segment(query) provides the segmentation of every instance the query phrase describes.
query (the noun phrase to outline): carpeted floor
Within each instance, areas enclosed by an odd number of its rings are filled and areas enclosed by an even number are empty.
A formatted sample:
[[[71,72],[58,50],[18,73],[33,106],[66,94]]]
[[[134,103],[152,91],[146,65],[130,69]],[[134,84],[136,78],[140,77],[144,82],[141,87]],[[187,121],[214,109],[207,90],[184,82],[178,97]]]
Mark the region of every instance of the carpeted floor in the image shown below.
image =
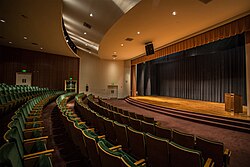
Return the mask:
[[[49,137],[47,144],[48,149],[53,149],[55,150],[52,156],[52,162],[54,167],[88,167],[89,165],[86,158],[81,155],[79,148],[76,147],[73,143],[73,142],[69,136],[66,132],[65,128],[59,116],[59,112],[56,106],[56,102],[53,102],[44,109],[43,116],[45,130],[44,131],[44,135],[48,135]]]
[[[248,167],[250,163],[250,134],[230,130],[211,126],[192,122],[168,116],[150,111],[129,104],[123,100],[117,100],[111,99],[113,100],[107,100],[107,102],[122,109],[142,114],[148,116],[154,117],[157,122],[158,120],[161,124],[161,126],[176,129],[185,132],[208,138],[209,139],[219,141],[224,143],[226,148],[229,148],[232,152],[230,163],[230,167]]]

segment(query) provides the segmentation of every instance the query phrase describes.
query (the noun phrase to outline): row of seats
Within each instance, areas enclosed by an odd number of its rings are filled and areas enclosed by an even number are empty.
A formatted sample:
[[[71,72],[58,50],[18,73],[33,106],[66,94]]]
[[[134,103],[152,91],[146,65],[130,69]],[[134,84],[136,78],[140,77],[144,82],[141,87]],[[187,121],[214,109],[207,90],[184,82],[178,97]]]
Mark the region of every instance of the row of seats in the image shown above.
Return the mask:
[[[96,133],[94,128],[94,124],[90,123],[87,126],[86,122],[82,122],[80,117],[71,109],[67,108],[66,105],[69,97],[65,97],[64,100],[58,100],[58,106],[61,114],[60,115],[62,121],[66,129],[67,134],[71,137],[75,145],[79,147],[81,151],[82,155],[88,158],[92,167],[106,167],[117,166],[115,167],[124,166],[129,166],[133,167],[140,166],[145,166],[144,160],[137,161],[132,157],[128,154],[122,150],[121,145],[115,146],[106,140],[106,136],[104,135],[101,136]],[[80,96],[76,96],[77,101],[83,98],[77,98]],[[91,110],[88,108],[89,112]],[[87,118],[82,118],[83,120]]]
[[[17,110],[12,118],[12,120],[8,125],[9,130],[5,133],[4,138],[6,142],[0,149],[0,166],[6,166],[31,167],[35,166],[40,167],[51,167],[52,165],[50,157],[52,155],[53,149],[47,149],[46,144],[48,137],[43,135],[43,129],[44,129],[43,125],[42,116],[43,109],[47,104],[56,99],[59,95],[63,93],[62,91],[58,92],[52,91],[48,91],[44,94],[33,98],[28,101]]]
[[[170,129],[161,127],[157,125],[150,123],[145,124],[143,121],[137,120],[137,125],[136,127],[134,122],[130,120],[130,122],[126,123],[125,122],[126,126],[130,126],[134,129],[138,131],[146,132],[168,140],[178,144],[179,145],[186,148],[187,149],[194,149],[199,151],[202,152],[202,157],[205,159],[211,158],[215,161],[215,166],[227,166],[229,163],[229,158],[231,154],[231,152],[227,149],[224,150],[224,146],[223,143],[219,142],[212,141],[201,137],[190,134],[185,133]],[[95,104],[98,108],[98,103],[97,105],[91,96],[90,100],[92,105]],[[118,124],[114,122],[114,128]],[[125,132],[122,134],[126,134]]]
[[[32,86],[14,85],[9,85],[1,83],[0,86],[0,116],[4,116],[8,114],[11,111],[18,108],[28,100],[39,95],[43,93],[45,93],[49,90],[46,88],[40,88],[36,86]]]

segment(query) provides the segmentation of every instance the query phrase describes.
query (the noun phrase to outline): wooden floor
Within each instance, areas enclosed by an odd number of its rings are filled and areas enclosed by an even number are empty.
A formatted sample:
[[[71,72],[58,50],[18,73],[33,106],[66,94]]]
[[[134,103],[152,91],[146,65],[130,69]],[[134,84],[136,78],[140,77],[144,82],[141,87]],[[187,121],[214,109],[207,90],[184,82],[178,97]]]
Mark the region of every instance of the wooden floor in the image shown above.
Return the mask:
[[[132,97],[130,98],[151,104],[153,104],[159,106],[175,109],[193,112],[208,114],[213,115],[235,118],[239,119],[250,120],[250,116],[247,116],[246,107],[247,106],[243,106],[243,113],[239,113],[229,112],[225,111],[225,105],[224,103],[220,103],[203,101],[186,99],[168,97],[156,96],[135,96],[137,97]]]

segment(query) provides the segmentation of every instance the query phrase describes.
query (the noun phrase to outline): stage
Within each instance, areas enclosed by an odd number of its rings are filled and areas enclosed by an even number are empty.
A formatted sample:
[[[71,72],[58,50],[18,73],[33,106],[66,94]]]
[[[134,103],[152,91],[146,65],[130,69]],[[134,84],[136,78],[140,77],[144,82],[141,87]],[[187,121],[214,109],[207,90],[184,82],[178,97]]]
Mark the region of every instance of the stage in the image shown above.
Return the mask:
[[[238,113],[230,112],[225,111],[225,105],[224,103],[210,102],[206,101],[194,100],[178,98],[167,97],[159,96],[138,96],[134,97],[129,97],[135,100],[154,105],[173,109],[185,111],[198,113],[211,115],[225,117],[230,118],[234,118],[244,120],[250,120],[250,116],[247,116],[246,106],[243,106],[243,111],[242,113]]]

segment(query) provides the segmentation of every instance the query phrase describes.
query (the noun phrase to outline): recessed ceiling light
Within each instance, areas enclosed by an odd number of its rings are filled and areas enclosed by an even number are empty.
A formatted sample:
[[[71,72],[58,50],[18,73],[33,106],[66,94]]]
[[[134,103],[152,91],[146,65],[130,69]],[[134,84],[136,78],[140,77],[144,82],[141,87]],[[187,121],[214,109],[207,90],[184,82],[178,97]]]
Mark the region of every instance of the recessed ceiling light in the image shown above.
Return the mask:
[[[28,37],[24,36],[24,39],[27,40],[27,38]]]
[[[85,46],[88,46],[88,44],[85,44]]]
[[[40,49],[43,50],[42,46]]]
[[[85,35],[88,33],[84,32],[84,36]]]
[[[114,52],[114,54],[117,54],[117,52]]]
[[[5,20],[1,19],[0,21],[3,23],[5,23]]]
[[[121,44],[121,47],[125,46],[123,45],[125,44]]]
[[[90,50],[89,53],[91,54]]]
[[[173,16],[177,15],[177,13],[178,12],[174,11],[172,13]]]
[[[12,44],[11,40],[9,43],[10,44]]]
[[[66,41],[67,42],[69,42],[68,38]]]
[[[93,15],[94,14],[90,13],[90,17],[93,17]]]
[[[139,35],[140,33],[138,30],[137,34]]]

